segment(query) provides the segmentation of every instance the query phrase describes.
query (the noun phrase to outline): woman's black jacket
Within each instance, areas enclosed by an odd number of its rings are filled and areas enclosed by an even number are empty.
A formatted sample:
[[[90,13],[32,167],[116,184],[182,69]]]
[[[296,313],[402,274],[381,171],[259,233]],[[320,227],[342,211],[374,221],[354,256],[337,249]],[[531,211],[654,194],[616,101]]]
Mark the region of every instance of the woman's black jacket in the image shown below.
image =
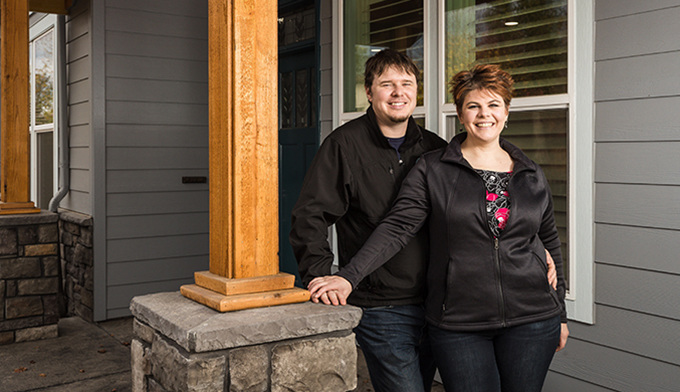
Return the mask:
[[[501,138],[501,145],[511,156],[514,162],[513,174],[507,188],[511,202],[510,215],[506,226],[496,241],[489,228],[485,210],[485,185],[481,176],[474,171],[463,157],[459,146],[468,135],[463,132],[454,138],[446,149],[438,150],[424,155],[405,179],[394,206],[365,244],[347,266],[337,273],[354,285],[404,246],[429,218],[430,254],[427,282],[426,315],[428,322],[440,328],[455,330],[477,330],[498,328],[538,321],[561,315],[562,322],[566,322],[565,287],[559,238],[554,219],[552,197],[548,183],[540,167],[532,161],[518,148]],[[549,251],[555,262],[558,274],[558,288],[555,292],[546,280],[547,267],[544,247]]]

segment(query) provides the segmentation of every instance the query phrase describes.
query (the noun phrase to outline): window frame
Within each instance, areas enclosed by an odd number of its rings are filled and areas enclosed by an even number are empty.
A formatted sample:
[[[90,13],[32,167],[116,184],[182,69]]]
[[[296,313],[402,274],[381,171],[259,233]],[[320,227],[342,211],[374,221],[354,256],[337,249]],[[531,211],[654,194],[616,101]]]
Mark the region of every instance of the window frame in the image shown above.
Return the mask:
[[[31,68],[29,72],[31,90],[29,95],[30,103],[30,121],[29,125],[30,139],[30,196],[37,204],[39,192],[38,151],[38,134],[48,132],[52,132],[52,139],[53,143],[52,154],[52,179],[53,177],[52,195],[56,194],[58,190],[59,167],[58,166],[58,143],[59,105],[57,96],[59,89],[57,73],[57,52],[59,44],[56,39],[57,33],[56,29],[57,21],[56,15],[52,14],[39,15],[38,13],[34,13],[30,16],[43,16],[40,20],[32,24],[29,29],[29,56],[31,56]],[[35,93],[34,89],[35,75],[34,53],[35,49],[34,42],[49,33],[52,30],[54,75],[53,82],[53,120],[52,124],[35,125]]]
[[[568,109],[568,235],[570,239],[568,245],[571,265],[566,303],[569,319],[590,324],[595,323],[594,288],[594,65],[594,0],[567,0],[568,14],[568,93],[545,96],[517,98],[513,100],[511,112],[535,110]],[[429,87],[424,90],[424,105],[415,108],[414,117],[425,117],[426,126],[448,140],[453,134],[453,130],[447,130],[447,125],[456,114],[455,105],[446,101],[445,66],[441,63],[445,56],[445,0],[424,0],[424,78],[423,83]],[[343,10],[344,0],[333,0],[332,36],[333,112],[333,128],[360,116],[364,112],[344,112],[342,105],[344,90],[343,79]]]

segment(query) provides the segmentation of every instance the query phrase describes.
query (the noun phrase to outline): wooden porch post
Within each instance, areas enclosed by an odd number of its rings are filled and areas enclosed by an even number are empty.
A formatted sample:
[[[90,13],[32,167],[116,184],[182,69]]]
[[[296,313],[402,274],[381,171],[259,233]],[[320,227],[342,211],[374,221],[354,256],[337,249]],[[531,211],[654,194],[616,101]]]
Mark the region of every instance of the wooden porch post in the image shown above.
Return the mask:
[[[278,132],[277,0],[209,0],[209,98],[210,248],[210,271],[195,272],[195,284],[182,286],[181,291],[183,295],[219,311],[226,311],[308,301],[310,292],[294,287],[294,275],[279,273],[278,262]]]
[[[2,90],[0,94],[0,147],[0,215],[13,214],[36,213],[40,211],[30,200],[29,143],[30,139],[29,128],[29,88],[28,21],[29,15],[28,0],[0,0],[0,70]]]

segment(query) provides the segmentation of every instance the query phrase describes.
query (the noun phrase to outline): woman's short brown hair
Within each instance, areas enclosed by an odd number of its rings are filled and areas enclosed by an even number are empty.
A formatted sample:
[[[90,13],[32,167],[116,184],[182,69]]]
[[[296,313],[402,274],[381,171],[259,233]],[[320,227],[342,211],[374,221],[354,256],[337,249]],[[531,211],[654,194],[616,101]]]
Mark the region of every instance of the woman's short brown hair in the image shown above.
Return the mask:
[[[488,90],[500,96],[504,101],[506,108],[509,108],[512,97],[514,92],[513,87],[514,82],[510,74],[502,70],[498,65],[488,64],[477,64],[469,71],[462,71],[453,76],[449,83],[450,91],[453,96],[458,113],[462,110],[463,104],[468,93],[474,90]]]
[[[417,85],[419,81],[419,71],[417,65],[405,54],[395,50],[387,48],[377,53],[366,61],[365,66],[364,78],[365,80],[365,88],[370,89],[375,78],[380,76],[391,67],[393,67],[403,72],[413,75],[416,80]]]

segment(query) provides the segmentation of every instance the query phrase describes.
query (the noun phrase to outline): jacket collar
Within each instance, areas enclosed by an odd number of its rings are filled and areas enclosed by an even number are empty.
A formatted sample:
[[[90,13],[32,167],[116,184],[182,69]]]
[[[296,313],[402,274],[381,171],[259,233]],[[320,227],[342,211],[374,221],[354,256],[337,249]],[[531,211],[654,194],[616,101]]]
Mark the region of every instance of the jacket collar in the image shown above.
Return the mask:
[[[461,147],[462,142],[467,138],[467,132],[457,134],[445,149],[440,161],[460,164],[465,166],[471,168],[468,162],[464,158],[462,154]],[[526,169],[532,170],[536,170],[535,165],[532,160],[517,147],[503,138],[500,138],[500,145],[505,151],[509,153],[514,162],[515,166],[513,172]]]
[[[406,134],[406,138],[399,150],[405,150],[418,143],[422,140],[423,137],[420,126],[415,122],[414,117],[409,116]],[[386,138],[383,134],[378,125],[375,113],[371,105],[366,112],[370,124],[371,134],[377,144],[382,147],[392,149]]]

